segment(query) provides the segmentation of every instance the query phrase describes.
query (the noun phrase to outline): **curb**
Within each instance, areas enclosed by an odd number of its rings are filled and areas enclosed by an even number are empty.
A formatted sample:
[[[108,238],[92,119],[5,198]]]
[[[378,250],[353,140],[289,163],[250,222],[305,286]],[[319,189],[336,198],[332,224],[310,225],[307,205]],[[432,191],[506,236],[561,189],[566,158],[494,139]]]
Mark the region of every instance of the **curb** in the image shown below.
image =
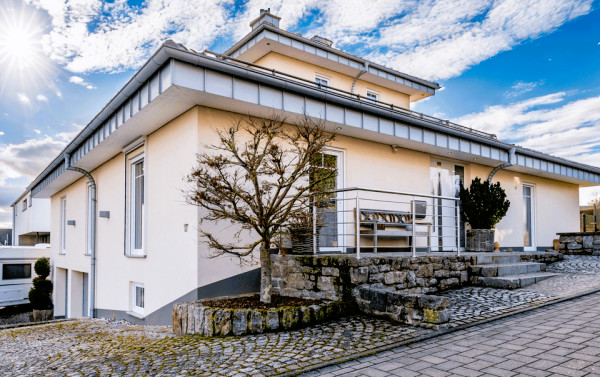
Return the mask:
[[[587,291],[564,297],[551,300],[525,308],[520,309],[488,318],[464,324],[451,328],[439,330],[429,334],[421,335],[411,339],[400,341],[377,347],[367,351],[360,352],[303,368],[297,370],[285,372],[275,375],[286,377],[296,376],[327,367],[340,364],[361,358],[374,355],[381,352],[434,338],[476,326],[489,323],[509,317],[514,316],[532,311],[554,305],[600,292],[600,288]]]
[[[37,322],[30,322],[11,324],[4,325],[0,325],[0,331],[12,329],[17,328],[29,327],[33,327],[46,324],[51,324],[63,322],[69,322],[75,320],[73,319],[58,319],[54,320],[45,321]]]

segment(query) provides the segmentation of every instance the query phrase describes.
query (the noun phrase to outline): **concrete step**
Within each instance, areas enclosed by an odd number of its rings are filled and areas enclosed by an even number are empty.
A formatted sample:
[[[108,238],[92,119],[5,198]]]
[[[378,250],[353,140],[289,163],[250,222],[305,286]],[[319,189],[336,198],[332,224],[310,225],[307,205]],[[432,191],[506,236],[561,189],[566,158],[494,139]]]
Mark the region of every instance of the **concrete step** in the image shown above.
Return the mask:
[[[491,252],[490,255],[477,255],[477,261],[478,265],[489,264],[510,264],[519,263],[521,260],[519,255],[507,255],[505,254],[495,255]]]
[[[555,276],[560,274],[542,272],[532,273],[514,275],[497,277],[476,277],[475,285],[487,287],[505,289],[516,289],[525,287]]]
[[[546,266],[544,263],[530,262],[524,262],[522,263],[490,264],[477,265],[471,266],[472,275],[483,277],[498,277],[524,274],[542,272],[546,270]]]

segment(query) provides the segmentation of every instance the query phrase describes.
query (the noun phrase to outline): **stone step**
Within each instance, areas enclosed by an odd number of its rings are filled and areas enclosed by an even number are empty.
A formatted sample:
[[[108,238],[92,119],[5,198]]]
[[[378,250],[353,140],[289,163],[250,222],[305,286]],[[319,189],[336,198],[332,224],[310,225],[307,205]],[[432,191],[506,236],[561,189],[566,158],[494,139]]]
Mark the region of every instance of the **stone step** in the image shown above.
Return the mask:
[[[535,273],[522,274],[498,277],[476,277],[475,285],[487,287],[505,289],[516,289],[525,287],[555,276],[559,275],[559,274],[543,272]]]
[[[525,262],[521,263],[491,264],[475,265],[471,267],[471,271],[474,276],[487,277],[498,277],[524,274],[542,272],[546,270],[546,266],[544,263],[530,262]]]
[[[507,254],[494,255],[490,253],[492,255],[477,255],[477,265],[490,264],[511,264],[518,263],[522,260],[519,255],[505,255]]]

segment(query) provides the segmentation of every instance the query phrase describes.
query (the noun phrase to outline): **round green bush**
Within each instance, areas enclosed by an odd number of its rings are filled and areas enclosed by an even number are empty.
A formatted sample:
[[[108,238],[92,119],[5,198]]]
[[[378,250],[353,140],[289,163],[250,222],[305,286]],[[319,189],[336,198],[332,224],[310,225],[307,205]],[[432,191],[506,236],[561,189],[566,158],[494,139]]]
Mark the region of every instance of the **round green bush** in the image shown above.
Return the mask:
[[[49,258],[44,257],[37,260],[34,266],[34,271],[35,269],[36,274],[44,279],[49,276],[50,272],[50,263]]]

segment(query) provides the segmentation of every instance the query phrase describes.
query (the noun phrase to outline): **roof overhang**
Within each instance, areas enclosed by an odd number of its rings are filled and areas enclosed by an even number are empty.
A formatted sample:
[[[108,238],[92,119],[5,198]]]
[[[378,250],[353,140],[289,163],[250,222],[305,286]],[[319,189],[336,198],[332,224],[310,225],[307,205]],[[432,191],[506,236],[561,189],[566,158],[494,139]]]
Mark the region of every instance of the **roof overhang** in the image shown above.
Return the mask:
[[[169,41],[161,47],[153,57],[113,99],[105,108],[110,110],[101,112],[29,186],[35,198],[50,196],[80,178],[80,174],[66,170],[65,157],[71,165],[91,171],[122,151],[125,146],[141,136],[150,134],[187,110],[197,105],[257,116],[269,116],[278,111],[291,119],[307,115],[316,119],[323,119],[328,127],[340,134],[480,164],[496,166],[509,162],[511,148],[515,150],[514,166],[507,169],[585,186],[600,185],[600,168],[593,167],[550,156],[499,141],[492,137],[436,119],[401,109],[387,107],[337,93],[320,89],[314,86],[191,51]]]

